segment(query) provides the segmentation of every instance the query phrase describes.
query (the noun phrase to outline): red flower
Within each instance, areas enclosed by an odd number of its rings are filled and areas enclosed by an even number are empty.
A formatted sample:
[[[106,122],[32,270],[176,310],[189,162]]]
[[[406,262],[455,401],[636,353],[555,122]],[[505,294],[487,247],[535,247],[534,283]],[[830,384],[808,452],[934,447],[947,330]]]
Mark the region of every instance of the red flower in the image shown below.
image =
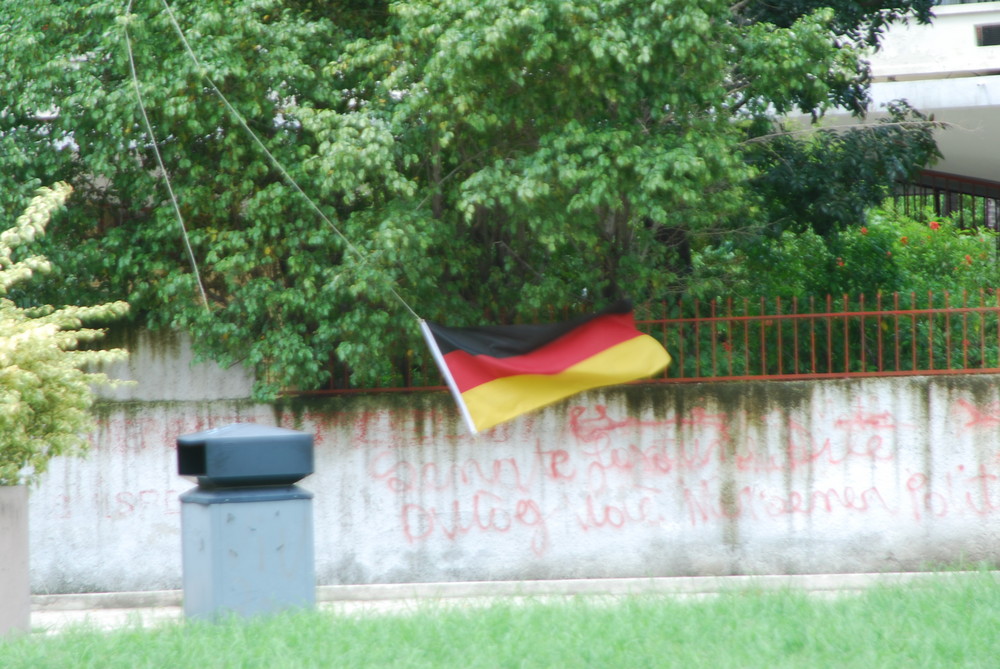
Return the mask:
[[[972,263],[972,259],[970,255],[965,255],[965,258],[966,264],[971,265]]]
[[[903,236],[900,240],[901,244],[906,245],[908,244],[908,238],[907,236]]]
[[[865,226],[861,227],[860,231],[862,235],[866,235],[868,234],[868,230],[867,227],[863,227]]]
[[[929,223],[929,227],[933,230],[938,230],[940,227],[940,223],[936,221],[933,221]]]
[[[837,259],[836,257],[836,263],[838,267],[842,267],[846,264],[845,263],[842,258],[838,257]]]

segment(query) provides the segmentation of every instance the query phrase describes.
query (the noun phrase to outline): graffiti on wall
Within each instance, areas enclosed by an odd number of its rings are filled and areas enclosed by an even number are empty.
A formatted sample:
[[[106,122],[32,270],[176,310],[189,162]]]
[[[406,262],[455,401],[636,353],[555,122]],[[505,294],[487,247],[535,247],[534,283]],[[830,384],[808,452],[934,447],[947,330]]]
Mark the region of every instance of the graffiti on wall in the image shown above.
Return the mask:
[[[458,541],[469,535],[516,534],[539,556],[549,551],[555,526],[571,533],[712,526],[735,522],[757,524],[823,516],[881,517],[918,523],[948,516],[988,515],[1000,511],[1000,450],[990,460],[972,463],[944,461],[943,470],[924,458],[922,430],[880,407],[868,408],[857,402],[847,413],[810,418],[777,410],[765,416],[734,415],[697,408],[655,421],[615,414],[604,405],[571,407],[566,437],[555,444],[536,437],[531,452],[512,453],[484,447],[462,451],[476,454],[443,461],[423,456],[419,449],[375,448],[370,456],[368,473],[374,483],[395,498],[400,531],[407,542]],[[962,399],[953,408],[953,417],[965,433],[995,428],[1000,422],[1000,406],[978,407]]]
[[[569,407],[564,428],[555,433],[528,424],[516,432],[504,427],[477,439],[461,435],[430,438],[421,427],[441,423],[431,410],[418,418],[371,410],[336,416],[307,415],[297,427],[315,432],[317,452],[347,443],[359,465],[345,464],[342,451],[331,457],[335,467],[360,467],[358,485],[390,512],[385,516],[400,540],[411,545],[462,541],[468,537],[502,537],[540,556],[550,552],[554,542],[608,532],[711,530],[735,523],[751,528],[782,523],[784,528],[817,518],[859,523],[883,520],[920,524],[940,519],[985,517],[1000,512],[1000,448],[974,445],[992,444],[1000,424],[1000,403],[979,404],[961,397],[951,405],[939,428],[960,444],[960,459],[940,456],[950,450],[928,438],[926,422],[881,406],[877,400],[857,401],[846,409],[811,414],[775,408],[763,416],[694,407],[658,418],[637,417],[601,404]],[[176,478],[173,443],[178,435],[252,418],[238,414],[181,418],[169,415],[110,415],[94,440],[95,480],[82,478],[56,487],[49,503],[52,518],[65,521],[95,515],[111,522],[177,521],[184,484]]]

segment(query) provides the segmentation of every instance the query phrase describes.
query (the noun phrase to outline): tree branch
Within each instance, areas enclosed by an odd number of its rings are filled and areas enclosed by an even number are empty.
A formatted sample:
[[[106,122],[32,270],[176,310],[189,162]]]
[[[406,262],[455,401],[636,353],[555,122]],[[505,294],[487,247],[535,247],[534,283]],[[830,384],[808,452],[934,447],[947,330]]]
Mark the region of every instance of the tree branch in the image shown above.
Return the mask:
[[[901,128],[920,127],[938,127],[943,129],[957,127],[949,123],[937,121],[905,121],[903,122],[885,122],[865,123],[831,127],[814,127],[801,130],[776,132],[747,139],[739,143],[743,145],[760,143],[780,137],[800,135],[825,131],[834,131],[873,128],[884,128],[897,127]]]

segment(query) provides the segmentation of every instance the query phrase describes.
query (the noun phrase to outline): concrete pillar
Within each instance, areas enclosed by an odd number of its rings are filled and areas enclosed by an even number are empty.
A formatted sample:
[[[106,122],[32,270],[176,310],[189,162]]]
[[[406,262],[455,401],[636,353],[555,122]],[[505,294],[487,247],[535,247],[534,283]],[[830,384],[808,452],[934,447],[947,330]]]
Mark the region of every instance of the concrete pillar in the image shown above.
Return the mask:
[[[28,486],[0,486],[0,637],[19,631],[27,632],[30,628],[30,592],[28,526]]]
[[[289,609],[311,609],[315,607],[315,582],[312,494],[294,485],[269,488],[193,490],[181,495],[184,610],[186,617],[215,620],[231,615],[247,617]]]
[[[197,477],[199,487],[182,495],[182,554],[185,615],[192,618],[217,619],[227,615],[251,616],[291,608],[313,608],[315,604],[315,581],[312,494],[293,484],[314,472],[313,436],[302,432],[253,424],[234,424],[180,437],[177,441],[178,474]]]

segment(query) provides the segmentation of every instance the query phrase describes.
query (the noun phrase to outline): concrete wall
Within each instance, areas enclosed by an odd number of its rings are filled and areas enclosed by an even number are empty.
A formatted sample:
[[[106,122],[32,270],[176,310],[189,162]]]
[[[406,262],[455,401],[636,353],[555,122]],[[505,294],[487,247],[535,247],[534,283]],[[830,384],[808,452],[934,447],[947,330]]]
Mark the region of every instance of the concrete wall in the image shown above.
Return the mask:
[[[193,485],[176,474],[174,443],[179,435],[244,420],[305,430],[316,435],[316,473],[302,483],[315,494],[316,573],[320,584],[456,580],[908,570],[961,561],[996,560],[1000,546],[1000,397],[994,376],[897,378],[812,382],[629,386],[588,393],[475,438],[467,435],[446,393],[393,394],[312,399],[271,406],[235,399],[117,401],[104,404],[88,459],[58,459],[31,499],[32,582],[36,592],[178,588],[181,582],[179,494]],[[199,368],[191,369],[191,378],[177,388],[200,387]],[[144,363],[140,354],[130,363],[138,370]]]
[[[931,167],[936,171],[974,178],[1000,182],[1000,162],[995,159],[995,149],[1000,133],[1000,45],[977,46],[976,26],[1000,24],[1000,1],[938,6],[934,8],[935,17],[931,25],[895,24],[888,29],[881,49],[870,55],[873,80],[868,123],[884,115],[886,104],[903,98],[917,109],[948,125],[935,131],[935,138],[944,157]],[[847,109],[828,111],[825,122],[830,126],[858,123]],[[804,127],[810,122],[807,117],[797,117]]]
[[[26,486],[0,486],[0,571],[0,641],[6,636],[29,631],[31,606],[30,595],[30,572],[28,558],[28,492]]]
[[[1000,164],[993,149],[1000,137],[1000,45],[977,46],[976,26],[1000,24],[1000,2],[938,6],[934,11],[936,17],[931,25],[893,25],[887,33],[883,48],[871,56],[873,83],[871,88],[872,110],[876,116],[887,102],[905,98],[916,108],[949,126],[935,131],[935,137],[944,158],[931,167],[936,171],[1000,182]]]
[[[978,46],[976,27],[1000,23],[1000,2],[982,2],[970,4],[935,6],[933,22],[926,26],[914,22],[893,25],[888,32],[882,48],[871,56],[873,75],[877,80],[892,80],[948,78],[996,73],[1000,46]]]

